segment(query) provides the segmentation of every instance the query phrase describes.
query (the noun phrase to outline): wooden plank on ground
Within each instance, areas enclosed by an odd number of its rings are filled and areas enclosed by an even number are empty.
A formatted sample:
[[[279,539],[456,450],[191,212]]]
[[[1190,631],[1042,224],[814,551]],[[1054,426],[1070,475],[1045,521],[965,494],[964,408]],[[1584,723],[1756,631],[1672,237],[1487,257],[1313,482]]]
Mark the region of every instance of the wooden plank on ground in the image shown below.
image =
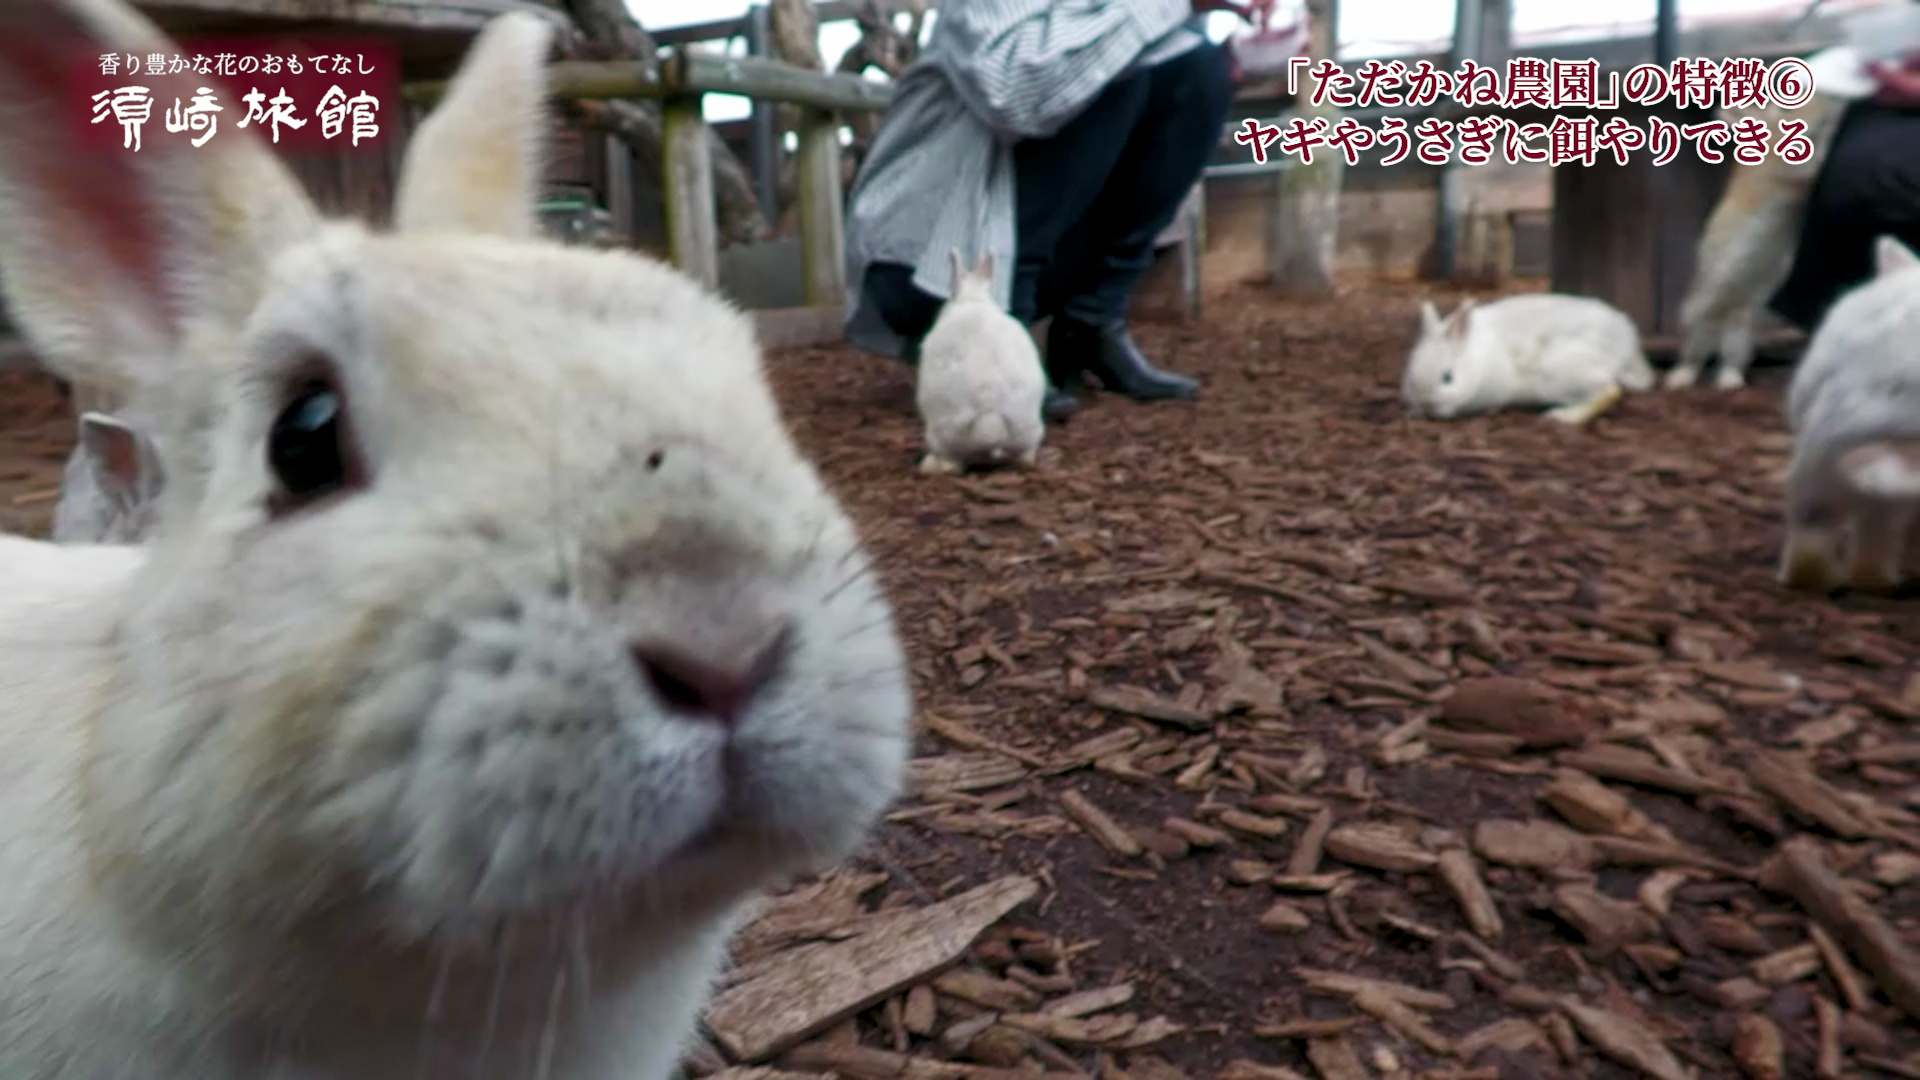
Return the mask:
[[[708,1008],[707,1023],[721,1049],[738,1063],[760,1063],[957,962],[980,934],[1039,891],[1037,880],[1013,874],[929,907],[876,917],[852,940],[797,951],[791,963],[775,964],[767,972],[720,993]]]

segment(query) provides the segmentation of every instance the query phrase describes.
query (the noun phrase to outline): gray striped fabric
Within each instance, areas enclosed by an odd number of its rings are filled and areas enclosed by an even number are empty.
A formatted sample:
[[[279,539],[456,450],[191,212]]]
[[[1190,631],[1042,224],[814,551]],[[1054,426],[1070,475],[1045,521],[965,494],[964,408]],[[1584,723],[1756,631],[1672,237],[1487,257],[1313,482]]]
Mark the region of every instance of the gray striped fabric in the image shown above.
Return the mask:
[[[900,76],[892,103],[851,191],[846,248],[849,289],[846,334],[853,345],[897,357],[905,344],[860,296],[866,268],[876,261],[914,266],[916,285],[939,298],[950,293],[948,252],[956,246],[971,263],[984,250],[994,254],[995,292],[1003,310],[1009,303],[1015,260],[1015,189],[1012,145],[1020,139],[1051,136],[1084,109],[1107,84],[1136,67],[1164,62],[1204,42],[1203,19],[1192,14],[1191,0],[944,0],[923,57]]]

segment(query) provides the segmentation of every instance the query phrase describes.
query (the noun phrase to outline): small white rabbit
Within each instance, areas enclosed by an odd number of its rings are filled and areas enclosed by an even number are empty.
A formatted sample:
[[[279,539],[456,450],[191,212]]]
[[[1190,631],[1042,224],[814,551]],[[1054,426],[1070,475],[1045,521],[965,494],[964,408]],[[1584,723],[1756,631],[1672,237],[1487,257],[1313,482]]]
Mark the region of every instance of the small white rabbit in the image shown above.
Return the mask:
[[[924,422],[928,451],[920,466],[927,473],[952,473],[974,468],[1013,464],[1025,467],[1033,465],[1045,433],[1041,411],[1047,378],[1030,332],[1000,308],[992,294],[993,258],[990,252],[969,272],[957,248],[950,253],[953,278],[952,293],[921,345],[917,374],[917,405]]]
[[[1892,237],[1881,237],[1876,244],[1876,277],[1836,300],[1816,330],[1790,384],[1785,411],[1795,438],[1785,498],[1786,537],[1778,573],[1784,585],[1824,591],[1844,587],[1868,591],[1896,589],[1913,578],[1913,561],[1920,553],[1920,343],[1920,257]]]
[[[1735,164],[1696,246],[1696,267],[1681,309],[1681,348],[1677,363],[1665,376],[1668,389],[1694,386],[1711,356],[1719,355],[1716,385],[1726,390],[1743,386],[1754,354],[1754,328],[1761,311],[1790,274],[1809,197],[1847,103],[1872,93],[1875,83],[1865,74],[1863,60],[1848,46],[1834,46],[1809,57],[1817,92],[1804,105],[1791,110],[1772,104],[1760,109],[1720,112],[1719,118],[1731,124],[1750,114],[1774,127],[1787,118],[1805,123],[1814,154],[1797,165],[1772,155],[1755,165]]]
[[[125,417],[89,411],[79,415],[78,440],[65,466],[60,494],[53,513],[52,538],[56,543],[140,543],[154,527],[165,472],[158,452],[144,426]]]
[[[1642,352],[1637,329],[1629,317],[1598,299],[1558,294],[1524,294],[1481,305],[1467,299],[1444,320],[1429,300],[1421,303],[1421,333],[1409,356],[1402,382],[1402,397],[1412,413],[1443,420],[1511,408],[1547,408],[1546,417],[1568,424],[1583,425],[1614,406],[1625,392],[1652,389],[1656,379]]]
[[[861,843],[903,782],[913,701],[893,617],[851,522],[793,442],[769,388],[750,321],[681,273],[634,254],[568,248],[537,236],[535,206],[551,28],[539,15],[514,12],[490,22],[406,150],[391,233],[322,218],[254,129],[225,126],[201,148],[151,127],[137,155],[74,124],[69,58],[182,51],[120,0],[8,0],[0,5],[0,272],[10,314],[44,361],[76,385],[102,386],[154,418],[165,473],[154,534],[144,546],[62,545],[0,536],[0,1076],[52,1080],[663,1080],[674,1071],[744,902],[782,878],[842,859]],[[191,76],[142,75],[156,101],[192,98]]]

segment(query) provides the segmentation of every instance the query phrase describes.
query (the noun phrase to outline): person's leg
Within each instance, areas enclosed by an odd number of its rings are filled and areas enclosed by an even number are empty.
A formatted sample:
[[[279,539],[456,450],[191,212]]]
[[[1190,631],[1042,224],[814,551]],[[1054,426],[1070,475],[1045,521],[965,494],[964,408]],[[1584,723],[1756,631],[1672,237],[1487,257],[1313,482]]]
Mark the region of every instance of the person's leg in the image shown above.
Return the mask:
[[[1118,162],[1090,212],[1080,248],[1060,263],[1060,307],[1049,336],[1049,357],[1063,379],[1070,368],[1090,373],[1105,385],[1137,398],[1188,397],[1196,390],[1192,380],[1158,371],[1142,357],[1126,332],[1124,318],[1131,294],[1153,261],[1155,239],[1169,226],[1212,155],[1230,110],[1233,88],[1225,50],[1209,43],[1150,69],[1148,97]]]
[[[1809,199],[1792,272],[1769,304],[1776,312],[1810,333],[1839,296],[1872,276],[1874,239],[1883,234],[1892,234],[1910,245],[1920,245],[1920,112],[1892,110],[1859,103],[1843,121]]]
[[[867,268],[863,288],[865,297],[891,329],[908,343],[901,358],[910,365],[917,363],[920,343],[937,317],[943,301],[919,289],[913,282],[914,268],[905,265],[892,263],[874,263]]]

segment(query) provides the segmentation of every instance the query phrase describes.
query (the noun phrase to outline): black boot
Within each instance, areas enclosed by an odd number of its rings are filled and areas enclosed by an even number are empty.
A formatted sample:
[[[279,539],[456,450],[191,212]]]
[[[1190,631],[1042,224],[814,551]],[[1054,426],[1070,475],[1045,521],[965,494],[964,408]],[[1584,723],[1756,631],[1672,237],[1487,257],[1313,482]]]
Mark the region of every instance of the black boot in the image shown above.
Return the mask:
[[[1057,384],[1067,387],[1080,375],[1091,375],[1104,389],[1141,401],[1194,398],[1198,387],[1196,380],[1156,368],[1140,353],[1119,319],[1099,327],[1056,315],[1049,328],[1046,361],[1050,375]]]
[[[1046,387],[1042,405],[1042,417],[1046,422],[1058,424],[1063,423],[1079,410],[1078,400],[1049,381]]]

